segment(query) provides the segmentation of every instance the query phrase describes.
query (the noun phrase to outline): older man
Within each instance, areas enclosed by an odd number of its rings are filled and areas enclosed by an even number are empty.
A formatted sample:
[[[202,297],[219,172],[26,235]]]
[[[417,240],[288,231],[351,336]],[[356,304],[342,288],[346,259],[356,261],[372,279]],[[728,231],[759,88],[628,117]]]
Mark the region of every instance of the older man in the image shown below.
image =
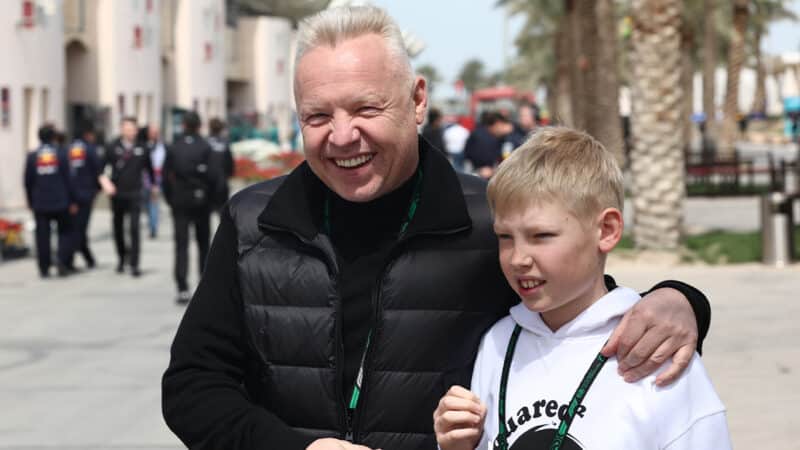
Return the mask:
[[[366,7],[327,10],[305,22],[299,32],[294,90],[308,161],[286,177],[255,185],[235,195],[223,212],[203,277],[187,310],[172,347],[172,358],[163,380],[163,410],[168,425],[191,448],[248,449],[356,448],[355,443],[382,449],[436,449],[431,416],[440,397],[451,384],[467,385],[481,335],[517,301],[500,272],[483,180],[454,172],[444,156],[418,137],[417,128],[425,116],[427,99],[424,79],[413,75],[398,27],[382,10]],[[660,289],[641,301],[606,350],[617,353],[628,379],[639,378],[676,352],[672,369],[660,377],[666,382],[685,367],[697,341],[697,325],[689,303],[674,289]],[[709,308],[702,294],[680,284],[692,298],[702,336],[708,328]]]

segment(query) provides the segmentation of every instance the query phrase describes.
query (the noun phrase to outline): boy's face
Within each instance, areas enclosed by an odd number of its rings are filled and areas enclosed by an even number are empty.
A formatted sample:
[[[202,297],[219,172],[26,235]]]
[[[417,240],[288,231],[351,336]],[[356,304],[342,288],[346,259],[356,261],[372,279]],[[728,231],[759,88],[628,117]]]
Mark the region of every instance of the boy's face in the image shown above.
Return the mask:
[[[529,202],[525,208],[512,208],[495,215],[494,229],[499,241],[499,260],[506,279],[529,310],[539,313],[550,328],[555,330],[572,319],[607,292],[603,280],[604,260],[600,242],[604,239],[603,220],[580,220],[557,202],[551,201]]]

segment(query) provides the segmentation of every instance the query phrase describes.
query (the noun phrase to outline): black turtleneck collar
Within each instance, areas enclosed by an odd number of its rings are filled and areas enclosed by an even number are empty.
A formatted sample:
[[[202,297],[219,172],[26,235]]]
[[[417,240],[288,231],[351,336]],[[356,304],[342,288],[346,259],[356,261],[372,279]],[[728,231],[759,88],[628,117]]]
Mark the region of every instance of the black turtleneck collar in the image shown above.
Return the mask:
[[[406,232],[406,236],[422,233],[445,233],[469,228],[471,223],[458,176],[445,157],[424,140],[419,138],[420,164],[423,172],[420,199],[415,215]],[[306,162],[289,174],[277,189],[258,219],[260,226],[291,231],[310,241],[322,232],[324,201],[328,189],[311,170]],[[332,227],[334,234],[343,216],[336,216],[352,209],[357,214],[366,214],[372,211],[386,211],[378,217],[372,214],[363,226],[382,224],[385,220],[386,230],[397,233],[402,222],[402,216],[407,212],[417,170],[415,175],[394,191],[378,199],[361,204],[346,201],[333,195],[337,200],[332,201],[331,216]]]

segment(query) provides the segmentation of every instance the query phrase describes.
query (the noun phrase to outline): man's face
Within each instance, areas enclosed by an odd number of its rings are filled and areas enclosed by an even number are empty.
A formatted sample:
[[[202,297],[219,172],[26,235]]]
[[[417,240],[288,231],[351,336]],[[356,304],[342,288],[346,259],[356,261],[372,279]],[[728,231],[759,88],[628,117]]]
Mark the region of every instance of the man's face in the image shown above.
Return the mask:
[[[138,130],[136,124],[132,122],[128,121],[123,121],[121,124],[121,134],[124,140],[131,142],[135,139]]]
[[[492,124],[489,128],[490,133],[496,137],[501,138],[507,135],[513,131],[513,125],[509,122],[499,120]]]
[[[519,112],[518,120],[520,125],[524,130],[529,131],[533,130],[536,126],[535,119],[533,112],[531,108],[527,106],[524,106],[519,109],[518,114]]]
[[[311,49],[299,61],[295,76],[295,91],[299,118],[304,141],[306,158],[312,171],[331,189],[344,199],[356,202],[366,202],[382,196],[397,188],[412,176],[418,164],[417,126],[423,122],[427,101],[424,78],[412,79],[404,75],[379,36],[370,34],[340,42],[335,48],[324,46]]]
[[[148,139],[151,141],[158,141],[160,138],[160,130],[158,126],[156,125],[150,125],[148,128]]]
[[[540,313],[548,326],[557,328],[567,322],[605,293],[603,278],[603,259],[598,247],[601,236],[600,227],[580,220],[555,201],[530,202],[526,208],[513,208],[495,216],[494,230],[498,237],[500,264],[508,283],[517,293],[526,307],[532,311]]]

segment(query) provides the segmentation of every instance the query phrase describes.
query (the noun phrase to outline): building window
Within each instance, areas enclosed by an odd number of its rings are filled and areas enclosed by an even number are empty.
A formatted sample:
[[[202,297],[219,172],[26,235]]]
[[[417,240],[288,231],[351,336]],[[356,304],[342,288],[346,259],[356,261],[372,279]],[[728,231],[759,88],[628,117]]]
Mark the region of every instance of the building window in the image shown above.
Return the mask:
[[[118,97],[118,108],[120,116],[120,118],[124,118],[126,114],[125,107],[125,98],[124,94],[119,94]]]
[[[48,88],[43,88],[41,94],[41,108],[40,112],[41,116],[41,123],[46,123],[49,119],[49,92]]]
[[[35,26],[36,20],[36,11],[35,2],[32,0],[22,0],[22,10],[21,25],[25,28],[31,28]]]
[[[133,27],[133,48],[138,49],[142,48],[143,40],[143,34],[141,26],[137,25]]]
[[[5,128],[10,126],[10,91],[8,87],[3,87],[0,91],[0,126]]]

